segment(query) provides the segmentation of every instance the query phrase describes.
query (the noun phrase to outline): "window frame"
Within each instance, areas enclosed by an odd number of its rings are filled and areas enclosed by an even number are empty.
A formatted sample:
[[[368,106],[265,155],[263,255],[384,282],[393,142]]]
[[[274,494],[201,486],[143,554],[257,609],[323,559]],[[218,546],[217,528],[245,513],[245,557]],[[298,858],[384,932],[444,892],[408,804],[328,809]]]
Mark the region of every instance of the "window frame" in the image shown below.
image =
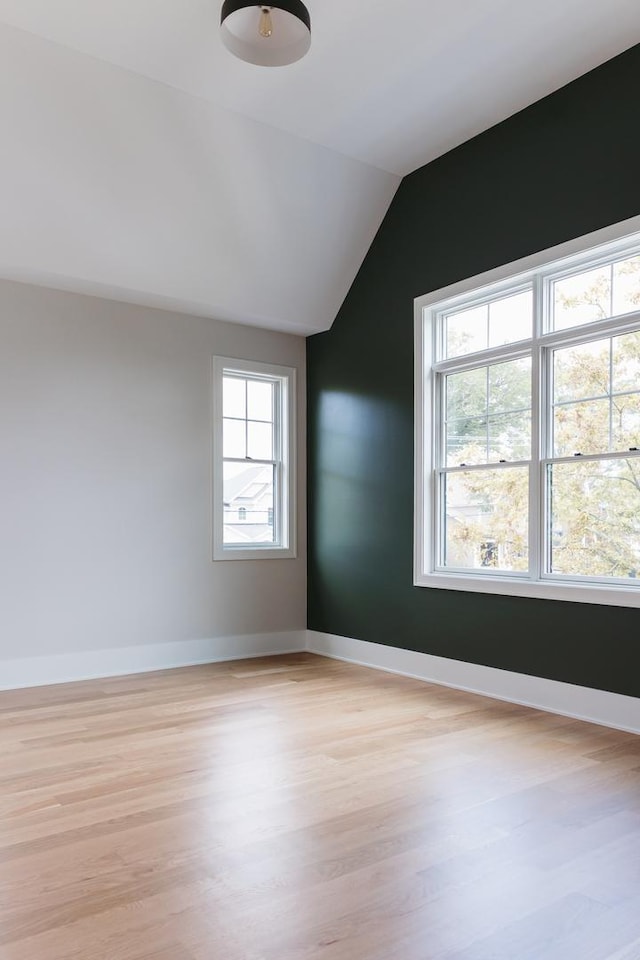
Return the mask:
[[[291,367],[227,357],[213,356],[212,455],[212,560],[217,561],[280,559],[292,559],[297,556],[296,499],[296,369]],[[246,378],[276,382],[278,386],[274,400],[274,415],[275,451],[273,462],[276,466],[273,508],[279,543],[224,544],[223,462],[236,458],[225,458],[223,446],[223,378],[233,374]],[[248,463],[263,462],[246,458]]]
[[[577,457],[549,457],[548,433],[553,409],[549,371],[554,349],[569,343],[573,345],[639,329],[640,308],[636,312],[555,331],[542,329],[545,317],[550,317],[553,281],[638,253],[640,247],[640,216],[415,299],[415,442],[414,585],[464,591],[635,607],[640,607],[640,581],[609,581],[544,572],[543,557],[548,545],[543,504],[548,463],[576,462]],[[441,499],[437,488],[443,471],[438,458],[437,442],[442,433],[441,395],[437,385],[445,373],[531,355],[532,362],[531,459],[529,467],[529,574],[503,572],[491,574],[444,567],[438,563],[441,542],[438,532]],[[532,289],[534,318],[531,338],[449,359],[435,360],[442,353],[443,315],[487,302],[487,298],[514,294],[530,285]],[[491,465],[491,469],[507,468],[530,461],[514,461],[501,465]],[[617,456],[603,453],[590,458],[602,460]]]

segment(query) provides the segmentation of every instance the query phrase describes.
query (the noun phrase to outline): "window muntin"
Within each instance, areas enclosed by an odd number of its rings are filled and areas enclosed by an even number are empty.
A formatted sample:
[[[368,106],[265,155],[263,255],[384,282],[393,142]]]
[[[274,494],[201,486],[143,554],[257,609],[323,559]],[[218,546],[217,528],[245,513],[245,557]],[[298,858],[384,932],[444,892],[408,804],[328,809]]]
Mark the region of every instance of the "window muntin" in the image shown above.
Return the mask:
[[[614,261],[557,279],[553,283],[552,329],[559,330],[633,313],[640,309],[640,256],[634,256]]]
[[[274,461],[274,393],[278,388],[278,381],[257,380],[250,377],[226,374],[223,378],[223,445],[225,458]]]
[[[556,349],[553,353],[553,456],[560,457],[575,455],[625,451],[640,445],[640,331]]]
[[[507,296],[485,301],[444,315],[445,357],[450,358],[529,338],[532,332],[533,306],[533,293],[531,288],[511,293]]]
[[[444,376],[444,433],[446,440],[446,466],[453,466],[529,459],[531,443],[531,357],[525,357],[465,370]]]
[[[479,591],[483,579],[492,581],[491,591],[590,600],[570,591],[552,593],[554,583],[584,588],[625,586],[621,597],[629,597],[640,577],[640,501],[640,308],[640,240],[628,241],[624,255],[596,250],[572,260],[570,268],[556,262],[483,288],[468,289],[462,297],[434,303],[423,311],[421,340],[427,366],[420,369],[423,406],[420,411],[418,494],[422,528],[417,531],[416,582]],[[491,337],[490,319],[496,307],[505,312],[510,302],[515,307],[512,334]],[[530,298],[529,332],[523,337],[525,294]],[[516,582],[531,583],[533,590],[521,590]],[[606,598],[595,602],[640,602]]]
[[[293,541],[294,518],[293,499],[293,396],[295,377],[293,369],[214,357],[214,559],[237,559],[294,556]]]

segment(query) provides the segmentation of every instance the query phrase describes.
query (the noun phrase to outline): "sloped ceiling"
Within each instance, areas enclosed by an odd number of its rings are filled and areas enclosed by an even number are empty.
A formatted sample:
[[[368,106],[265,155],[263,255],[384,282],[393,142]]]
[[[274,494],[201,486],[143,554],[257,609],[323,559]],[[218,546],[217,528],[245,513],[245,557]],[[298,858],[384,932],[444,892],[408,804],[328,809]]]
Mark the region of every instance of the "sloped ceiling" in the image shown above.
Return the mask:
[[[329,328],[393,195],[399,179],[386,172],[107,63],[9,27],[0,27],[0,276],[303,334]]]
[[[329,328],[403,175],[640,40],[640,10],[636,0],[537,0],[536,4],[499,0],[396,1],[388,6],[357,0],[309,0],[314,24],[312,52],[295,66],[270,70],[235,61],[218,42],[219,0],[0,0],[0,275],[306,334]]]

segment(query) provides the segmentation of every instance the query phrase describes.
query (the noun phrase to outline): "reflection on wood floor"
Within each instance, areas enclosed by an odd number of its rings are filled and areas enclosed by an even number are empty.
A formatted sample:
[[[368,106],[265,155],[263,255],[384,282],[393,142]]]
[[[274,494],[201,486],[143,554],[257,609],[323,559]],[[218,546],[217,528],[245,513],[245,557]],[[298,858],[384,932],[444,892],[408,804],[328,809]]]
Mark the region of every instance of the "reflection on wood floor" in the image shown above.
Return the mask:
[[[0,958],[6,960],[640,960],[640,737],[306,654],[299,654],[0,694]]]

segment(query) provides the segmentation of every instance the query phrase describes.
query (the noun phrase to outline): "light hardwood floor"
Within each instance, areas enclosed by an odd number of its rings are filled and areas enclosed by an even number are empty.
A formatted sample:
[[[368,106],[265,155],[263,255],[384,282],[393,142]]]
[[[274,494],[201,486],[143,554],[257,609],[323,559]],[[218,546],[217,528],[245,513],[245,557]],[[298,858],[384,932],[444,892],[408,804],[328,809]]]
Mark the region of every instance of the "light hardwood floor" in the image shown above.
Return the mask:
[[[0,860],[0,960],[640,960],[640,737],[303,654],[0,694],[1,811]]]

